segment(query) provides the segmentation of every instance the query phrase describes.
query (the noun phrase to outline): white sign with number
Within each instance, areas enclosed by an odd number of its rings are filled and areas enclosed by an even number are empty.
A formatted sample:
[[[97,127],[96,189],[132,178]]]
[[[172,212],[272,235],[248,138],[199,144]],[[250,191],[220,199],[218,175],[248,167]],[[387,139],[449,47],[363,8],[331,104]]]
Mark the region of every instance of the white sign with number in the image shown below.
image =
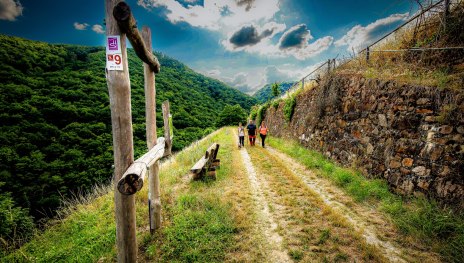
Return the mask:
[[[122,55],[121,51],[120,36],[107,36],[106,51],[106,68],[109,70],[123,70]]]

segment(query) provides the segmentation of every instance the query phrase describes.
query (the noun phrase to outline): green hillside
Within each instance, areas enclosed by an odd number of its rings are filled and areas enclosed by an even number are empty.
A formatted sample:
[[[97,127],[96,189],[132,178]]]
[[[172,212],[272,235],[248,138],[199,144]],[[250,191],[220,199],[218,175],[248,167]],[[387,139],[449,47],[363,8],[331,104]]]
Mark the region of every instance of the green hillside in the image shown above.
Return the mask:
[[[262,88],[255,92],[255,94],[253,94],[253,97],[257,99],[259,103],[264,103],[272,99],[272,91],[271,89],[272,83],[270,84],[268,84]],[[283,93],[287,91],[294,83],[295,82],[281,82],[280,84],[279,82],[279,87],[280,93]]]
[[[69,197],[72,193],[86,191],[96,183],[105,183],[111,179],[113,158],[109,101],[105,75],[105,47],[92,47],[65,45],[55,45],[0,35],[0,194],[0,221],[5,222],[0,229],[0,239],[10,240],[19,237],[18,233],[31,228],[31,222],[26,215],[30,214],[36,219],[52,216],[64,197]],[[156,53],[161,65],[161,73],[156,76],[158,127],[162,127],[161,104],[163,100],[170,100],[175,130],[174,150],[179,150],[216,128],[217,117],[225,106],[238,104],[248,111],[256,100],[220,82],[197,73],[181,63],[160,53]],[[145,152],[145,113],[142,62],[129,50],[129,63],[132,91],[132,105],[135,152],[136,157]]]

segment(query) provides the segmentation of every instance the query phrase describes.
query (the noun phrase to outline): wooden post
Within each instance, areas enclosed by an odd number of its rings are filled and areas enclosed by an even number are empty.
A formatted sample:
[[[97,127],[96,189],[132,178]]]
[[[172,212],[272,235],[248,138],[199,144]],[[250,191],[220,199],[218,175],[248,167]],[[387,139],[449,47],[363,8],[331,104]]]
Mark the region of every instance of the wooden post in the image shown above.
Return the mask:
[[[445,0],[444,3],[445,7],[444,5],[444,15],[443,13],[444,19],[443,17],[444,28],[446,31],[448,17],[449,15],[449,8],[450,2],[449,0]]]
[[[136,21],[132,14],[130,7],[125,2],[121,1],[114,7],[113,14],[120,29],[122,33],[128,34],[127,36],[132,45],[134,50],[139,58],[150,66],[150,67],[155,73],[159,73],[160,69],[160,65],[157,59],[147,48],[137,28]],[[151,45],[150,48],[151,51]]]
[[[129,77],[126,46],[126,38],[125,34],[121,33],[117,24],[113,16],[113,10],[115,6],[121,0],[105,0],[106,26],[106,32],[107,36],[114,35],[120,35],[120,42],[122,57],[123,71],[107,70],[106,75],[110,101],[113,141],[114,163],[114,177],[116,182],[120,179],[126,170],[134,160],[131,108],[130,83]],[[116,188],[115,183],[114,199],[115,197],[115,207],[118,262],[136,262],[137,258],[136,228],[135,207],[135,196],[131,195],[130,196],[122,195]]]
[[[327,64],[328,64],[328,68],[327,73],[330,73],[331,67],[331,61],[332,60],[328,59]]]
[[[369,62],[369,46],[367,46],[366,49],[366,62]]]
[[[156,98],[155,75],[154,71],[148,64],[144,63],[144,73],[146,112],[146,136],[148,151],[150,151],[156,144],[157,137],[156,126]],[[149,168],[148,175],[148,198],[150,233],[155,233],[153,232],[161,226],[161,208],[160,193],[159,170],[159,162],[157,161]],[[142,35],[143,41],[148,52],[152,54],[151,30],[145,26],[142,29]]]
[[[165,146],[164,156],[172,155],[171,154],[172,145],[173,133],[173,127],[172,118],[170,112],[170,106],[169,101],[166,100],[166,101],[162,103],[162,108],[164,124],[164,136],[166,141],[165,142],[166,148]]]

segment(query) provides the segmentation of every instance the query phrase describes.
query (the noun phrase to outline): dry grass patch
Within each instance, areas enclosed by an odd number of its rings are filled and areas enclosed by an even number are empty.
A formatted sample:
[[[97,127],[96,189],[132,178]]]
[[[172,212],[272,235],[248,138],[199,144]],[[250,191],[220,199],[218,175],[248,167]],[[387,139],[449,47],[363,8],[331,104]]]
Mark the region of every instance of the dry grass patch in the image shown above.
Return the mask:
[[[283,207],[273,213],[280,227],[280,233],[283,237],[290,256],[296,261],[338,261],[342,259],[361,261],[365,260],[365,254],[372,254],[370,261],[375,262],[384,262],[385,260],[375,248],[370,248],[369,251],[377,251],[377,253],[367,253],[366,248],[371,246],[367,245],[361,236],[352,229],[344,217],[338,215],[323,203],[317,194],[308,189],[300,178],[296,177],[273,156],[259,147],[250,149],[250,154],[258,172],[267,183],[269,188],[275,190],[274,195],[269,191],[269,203],[279,203]]]

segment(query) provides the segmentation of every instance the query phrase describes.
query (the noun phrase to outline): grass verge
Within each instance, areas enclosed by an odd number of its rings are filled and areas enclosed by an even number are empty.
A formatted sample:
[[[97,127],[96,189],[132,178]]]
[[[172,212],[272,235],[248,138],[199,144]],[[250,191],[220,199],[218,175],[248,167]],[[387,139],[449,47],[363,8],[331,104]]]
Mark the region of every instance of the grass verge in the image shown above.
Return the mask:
[[[313,170],[319,175],[329,179],[344,190],[358,202],[361,203],[366,202],[377,207],[388,215],[403,234],[408,235],[420,240],[435,252],[439,253],[444,261],[449,262],[464,262],[464,214],[451,211],[450,209],[442,208],[433,200],[428,200],[421,198],[407,198],[401,197],[390,192],[387,185],[383,180],[375,179],[368,179],[364,177],[358,172],[351,169],[343,168],[335,164],[319,153],[305,148],[296,142],[273,137],[267,142],[270,146],[283,152],[300,162],[308,168]]]
[[[136,194],[137,232],[137,240],[139,248],[139,261],[174,262],[213,262],[224,261],[231,249],[236,248],[241,227],[234,212],[234,204],[224,196],[223,187],[228,184],[233,173],[232,163],[238,162],[231,157],[232,148],[235,144],[230,129],[223,129],[177,154],[163,165],[160,170],[161,196],[163,221],[161,229],[151,236],[148,227],[147,186]],[[112,187],[108,186],[106,191],[99,191],[93,198],[72,202],[65,210],[62,218],[19,249],[0,259],[1,262],[116,262],[116,233]],[[222,145],[218,156],[222,162],[215,181],[190,182],[186,177],[188,170],[198,160],[213,141]],[[247,217],[243,221],[250,221]]]

